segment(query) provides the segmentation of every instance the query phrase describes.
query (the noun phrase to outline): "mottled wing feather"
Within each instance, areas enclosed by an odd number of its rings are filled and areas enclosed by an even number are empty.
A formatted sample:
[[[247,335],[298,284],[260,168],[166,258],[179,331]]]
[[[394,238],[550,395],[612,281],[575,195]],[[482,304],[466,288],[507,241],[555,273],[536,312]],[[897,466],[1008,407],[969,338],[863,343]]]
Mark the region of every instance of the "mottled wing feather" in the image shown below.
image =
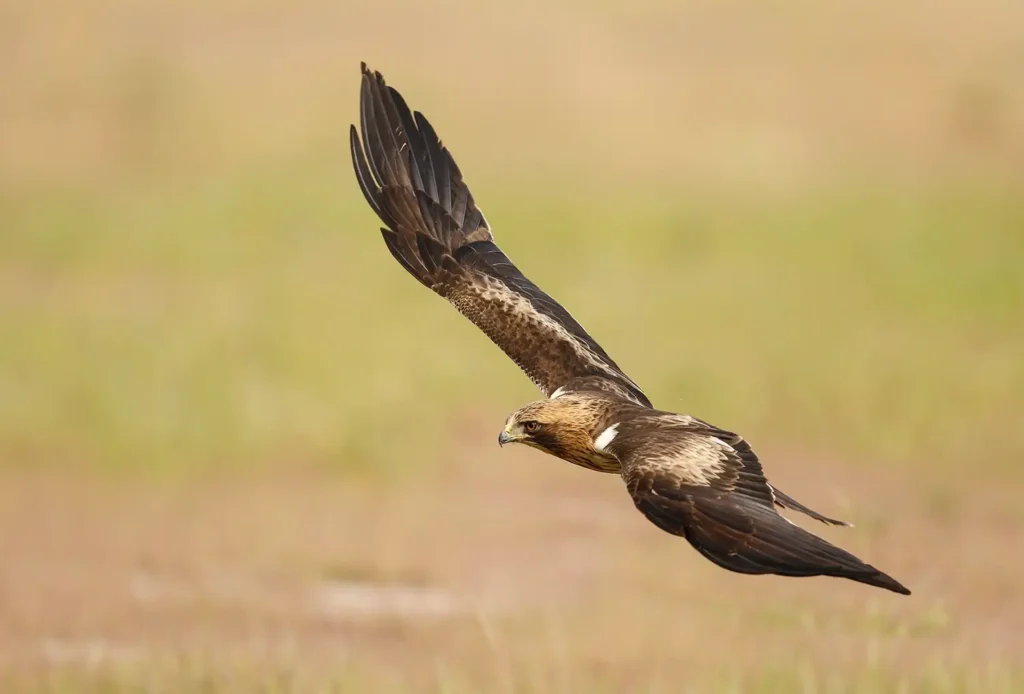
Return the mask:
[[[583,393],[600,394],[611,400],[620,400],[649,409],[651,405],[647,398],[641,394],[632,382],[619,379],[610,379],[602,375],[585,375],[575,377],[553,393],[548,394],[553,396],[558,393]]]
[[[624,472],[646,470],[658,473],[662,486],[675,485],[678,489],[693,486],[707,487],[717,492],[734,494],[771,509],[775,503],[773,491],[765,478],[759,459],[746,441],[739,435],[689,416],[656,412],[623,423],[611,449],[623,464]]]
[[[653,414],[649,416],[660,422],[658,430],[663,432],[664,442],[651,441],[648,445],[652,450],[660,447],[667,458],[693,460],[689,468],[703,464],[705,469],[711,468],[720,469],[715,478],[709,481],[712,487],[737,493],[751,500],[768,506],[772,505],[803,513],[814,519],[829,525],[852,527],[850,523],[825,516],[813,510],[776,488],[766,480],[758,457],[747,441],[737,434],[720,428],[695,418],[666,413],[661,415]],[[682,436],[678,435],[679,430],[686,433]]]
[[[350,128],[350,145],[357,181],[371,208],[387,226],[381,230],[388,249],[403,268],[423,284],[450,301],[526,372],[533,382],[547,395],[570,383],[585,383],[648,407],[648,399],[572,316],[559,304],[526,278],[495,243],[486,219],[477,206],[454,160],[422,113],[412,113],[399,93],[385,84],[381,74],[369,71],[363,64],[360,106],[360,129]]]

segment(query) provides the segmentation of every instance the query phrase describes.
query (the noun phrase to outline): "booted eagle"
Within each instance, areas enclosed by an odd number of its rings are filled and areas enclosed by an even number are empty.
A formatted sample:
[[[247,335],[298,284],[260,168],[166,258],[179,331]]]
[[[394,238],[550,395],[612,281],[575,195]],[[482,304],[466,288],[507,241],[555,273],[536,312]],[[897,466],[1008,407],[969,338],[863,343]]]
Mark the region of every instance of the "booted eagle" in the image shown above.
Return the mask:
[[[423,114],[411,111],[402,96],[363,63],[360,99],[360,128],[350,127],[351,153],[358,184],[373,211],[384,222],[383,240],[396,261],[421,283],[450,302],[492,340],[527,374],[548,399],[533,402],[511,414],[498,438],[499,444],[522,443],[591,470],[620,474],[638,510],[663,531],[686,538],[697,551],[720,567],[739,573],[841,577],[908,595],[910,591],[890,576],[787,520],[776,507],[798,511],[826,524],[849,525],[812,511],[767,482],[757,455],[741,436],[690,416],[655,409],[642,390],[564,308],[521,273],[498,245],[456,162]]]

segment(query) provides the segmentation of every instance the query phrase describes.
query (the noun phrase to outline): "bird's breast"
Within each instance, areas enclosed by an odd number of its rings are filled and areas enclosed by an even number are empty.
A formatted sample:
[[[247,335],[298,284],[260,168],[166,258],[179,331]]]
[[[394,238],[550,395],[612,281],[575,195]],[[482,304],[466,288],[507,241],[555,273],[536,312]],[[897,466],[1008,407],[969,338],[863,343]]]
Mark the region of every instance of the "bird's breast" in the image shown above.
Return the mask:
[[[591,470],[602,472],[617,474],[621,473],[621,466],[618,460],[613,457],[601,454],[595,451],[593,454],[576,456],[570,457],[565,459],[572,463]]]

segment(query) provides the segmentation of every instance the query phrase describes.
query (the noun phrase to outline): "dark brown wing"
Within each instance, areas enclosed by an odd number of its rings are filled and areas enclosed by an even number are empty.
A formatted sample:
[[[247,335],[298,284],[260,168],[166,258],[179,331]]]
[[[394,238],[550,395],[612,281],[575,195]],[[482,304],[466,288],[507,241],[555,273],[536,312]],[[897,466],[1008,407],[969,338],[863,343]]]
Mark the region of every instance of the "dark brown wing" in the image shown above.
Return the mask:
[[[909,595],[909,591],[895,580],[852,555],[788,521],[775,510],[775,498],[750,447],[736,435],[690,417],[654,414],[623,423],[607,448],[621,462],[625,482],[637,508],[660,529],[686,538],[695,549],[719,566],[739,573],[796,576],[826,575],[845,578]]]
[[[388,248],[399,263],[420,282],[448,300],[517,363],[546,395],[578,379],[599,379],[606,389],[648,407],[649,400],[563,307],[526,278],[494,242],[489,225],[476,204],[453,158],[421,112],[412,113],[399,93],[363,64],[360,109],[361,140],[354,125],[350,132],[352,158],[359,185],[372,209],[387,226],[381,230]]]

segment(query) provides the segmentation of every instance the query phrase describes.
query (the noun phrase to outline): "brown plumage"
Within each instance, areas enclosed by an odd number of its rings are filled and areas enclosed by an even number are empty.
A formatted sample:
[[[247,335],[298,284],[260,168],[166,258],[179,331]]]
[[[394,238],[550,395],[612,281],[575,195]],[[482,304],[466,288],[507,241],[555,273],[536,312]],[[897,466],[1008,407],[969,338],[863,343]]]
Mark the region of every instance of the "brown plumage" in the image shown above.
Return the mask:
[[[526,278],[499,248],[454,159],[423,115],[409,110],[402,96],[363,64],[359,129],[350,127],[351,152],[359,187],[385,227],[381,229],[386,245],[397,261],[416,279],[453,304],[509,356],[549,398],[528,405],[509,416],[498,443],[521,442],[588,469],[621,474],[637,508],[660,529],[686,538],[701,554],[722,567],[739,573],[842,577],[905,594],[910,592],[894,579],[782,517],[775,507],[799,511],[824,523],[849,525],[819,514],[774,488],[765,478],[758,458],[742,437],[688,416],[655,410],[643,392],[563,307]]]
[[[369,204],[387,227],[380,230],[391,253],[402,266],[420,282],[448,300],[517,363],[546,395],[575,379],[600,379],[603,387],[641,404],[650,404],[643,392],[612,360],[568,312],[524,276],[494,242],[487,220],[477,206],[454,160],[422,113],[411,113],[400,93],[386,85],[381,74],[368,71],[364,63],[360,104],[362,143],[354,125],[350,129],[351,151],[358,182]]]

